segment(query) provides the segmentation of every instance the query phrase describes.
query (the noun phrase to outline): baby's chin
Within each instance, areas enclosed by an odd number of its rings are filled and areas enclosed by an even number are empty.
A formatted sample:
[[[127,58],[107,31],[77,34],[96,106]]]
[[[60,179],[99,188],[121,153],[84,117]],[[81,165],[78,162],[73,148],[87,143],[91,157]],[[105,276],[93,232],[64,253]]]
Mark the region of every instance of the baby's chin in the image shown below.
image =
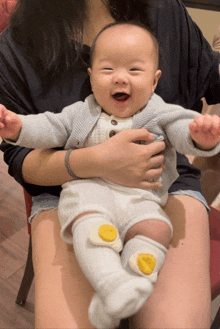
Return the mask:
[[[113,116],[117,118],[124,119],[132,117],[134,114],[138,112],[136,112],[134,113],[133,111],[120,110],[114,111],[110,111],[103,109],[103,113],[104,112],[110,116]],[[141,111],[137,111],[139,112]]]

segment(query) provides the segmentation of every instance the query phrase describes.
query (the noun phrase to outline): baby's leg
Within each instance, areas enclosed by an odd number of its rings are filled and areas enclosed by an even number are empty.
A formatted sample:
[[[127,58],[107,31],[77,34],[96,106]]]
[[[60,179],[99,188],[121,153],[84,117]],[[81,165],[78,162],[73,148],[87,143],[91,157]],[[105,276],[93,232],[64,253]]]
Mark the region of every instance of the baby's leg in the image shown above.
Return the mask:
[[[171,237],[172,231],[171,226],[167,224],[167,218],[164,220],[166,221],[154,219],[156,220],[145,220],[135,224],[131,227],[126,234],[125,239],[126,243],[123,250],[121,259],[123,266],[127,271],[129,273],[135,272],[140,275],[144,277],[149,281],[153,283],[156,282],[158,274],[163,264],[169,244]]]
[[[137,312],[144,304],[148,295],[152,293],[152,283],[135,273],[128,273],[122,266],[119,252],[122,248],[122,244],[116,228],[112,225],[111,221],[106,219],[105,215],[98,213],[82,214],[75,222],[72,229],[73,235],[73,242],[75,254],[83,272],[97,293],[93,298],[89,310],[90,320],[95,327],[103,329],[106,328],[113,328],[119,324],[119,319],[130,316]]]
[[[172,231],[170,225],[167,224],[167,222],[161,220],[155,219],[148,219],[139,222],[130,227],[125,236],[125,243],[131,239],[132,239],[137,235],[142,235],[156,241],[161,244],[166,248],[170,247],[169,246],[172,235]]]

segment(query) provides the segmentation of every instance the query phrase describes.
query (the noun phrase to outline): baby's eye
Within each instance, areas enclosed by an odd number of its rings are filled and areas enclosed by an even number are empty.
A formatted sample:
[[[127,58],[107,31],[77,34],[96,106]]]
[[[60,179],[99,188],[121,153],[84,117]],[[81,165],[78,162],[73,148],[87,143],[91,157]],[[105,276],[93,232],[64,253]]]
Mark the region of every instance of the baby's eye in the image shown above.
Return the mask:
[[[137,68],[131,68],[130,71],[139,71],[139,69]]]
[[[104,70],[110,71],[114,70],[113,69],[109,67],[105,67],[107,68],[104,68]]]

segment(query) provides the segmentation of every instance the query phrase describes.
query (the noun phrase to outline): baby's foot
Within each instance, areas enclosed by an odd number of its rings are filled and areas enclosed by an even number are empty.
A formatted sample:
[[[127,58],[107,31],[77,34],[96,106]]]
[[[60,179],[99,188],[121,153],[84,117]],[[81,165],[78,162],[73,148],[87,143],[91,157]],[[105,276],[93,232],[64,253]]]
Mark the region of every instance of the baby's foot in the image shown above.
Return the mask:
[[[98,329],[112,329],[118,327],[120,323],[120,319],[115,318],[108,314],[106,308],[101,299],[98,295],[99,294],[95,293],[90,304],[89,309],[89,318],[92,325]]]
[[[133,278],[123,283],[119,286],[113,291],[107,295],[104,301],[108,314],[112,316],[112,318],[118,318],[120,319],[129,317],[134,314],[138,312],[145,303],[152,293],[153,289],[152,283],[146,278],[140,277],[142,278]]]

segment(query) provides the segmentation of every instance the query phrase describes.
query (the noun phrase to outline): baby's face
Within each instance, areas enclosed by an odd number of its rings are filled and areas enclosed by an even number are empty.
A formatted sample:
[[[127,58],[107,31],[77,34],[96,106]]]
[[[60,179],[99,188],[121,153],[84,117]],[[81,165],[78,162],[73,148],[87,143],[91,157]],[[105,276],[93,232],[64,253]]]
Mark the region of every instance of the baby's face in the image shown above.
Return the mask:
[[[99,37],[96,43],[92,66],[89,71],[93,93],[97,101],[104,111],[109,114],[118,117],[125,118],[131,116],[143,108],[148,102],[157,85],[158,80],[162,72],[157,69],[157,62],[154,49],[154,44],[148,32],[139,27],[131,25],[120,25],[114,26],[104,31]]]

